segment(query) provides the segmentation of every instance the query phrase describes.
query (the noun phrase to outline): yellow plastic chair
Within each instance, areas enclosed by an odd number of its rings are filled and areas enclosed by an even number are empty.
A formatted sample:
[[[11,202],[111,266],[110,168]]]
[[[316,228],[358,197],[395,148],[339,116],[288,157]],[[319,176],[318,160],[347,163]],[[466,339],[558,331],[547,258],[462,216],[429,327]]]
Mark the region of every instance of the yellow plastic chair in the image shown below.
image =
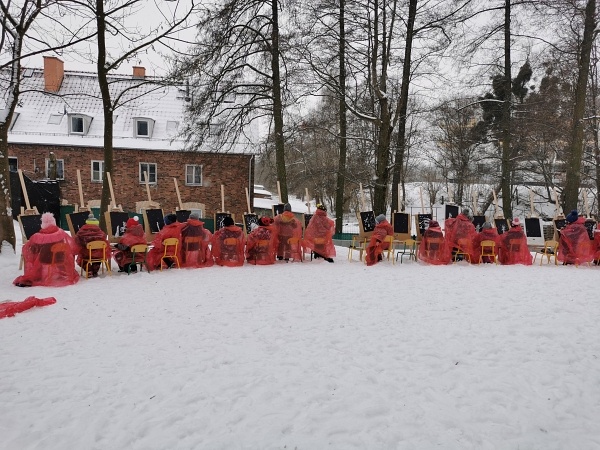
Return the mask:
[[[353,236],[351,244],[348,251],[348,259],[350,262],[353,258],[353,250],[359,250],[359,260],[362,261],[365,254],[366,247],[367,243],[367,238],[362,238],[358,236]]]
[[[394,245],[394,237],[393,235],[389,235],[385,237],[386,238],[382,241],[382,245],[385,241],[386,242],[388,243],[388,247],[387,249],[383,249],[382,254],[383,256],[383,253],[386,253],[386,257],[388,261],[392,258],[392,263],[394,260],[393,261]]]
[[[179,269],[180,265],[177,253],[179,244],[179,239],[175,238],[166,238],[162,243],[164,248],[164,252],[161,258],[160,270],[163,271],[163,261],[166,265],[167,263],[164,259],[170,259],[174,261]]]
[[[441,252],[443,243],[443,238],[428,238],[425,243],[425,254],[427,258],[434,259],[436,254],[438,254]]]
[[[533,263],[535,263],[538,254],[541,256],[540,265],[541,266],[544,260],[544,255],[546,258],[549,265],[552,257],[554,257],[555,261],[555,265],[558,265],[557,254],[558,254],[559,242],[555,240],[544,241],[544,247],[536,251],[534,255]]]
[[[140,265],[140,271],[143,271],[143,266],[146,266],[146,268],[149,273],[147,261],[148,245],[146,244],[136,244],[131,247],[132,257],[132,262],[128,264],[127,269],[128,276],[131,272],[132,268],[138,264]],[[143,258],[139,257],[143,254]],[[162,261],[161,263],[161,270],[162,268]]]
[[[104,272],[104,268],[106,268],[108,274],[111,274],[111,268],[108,260],[109,259],[105,258],[107,243],[103,241],[98,240],[87,243],[86,247],[88,251],[88,257],[82,260],[81,273],[82,276],[85,269],[85,278],[89,278],[89,266],[95,263],[99,263],[103,274]],[[102,250],[102,257],[98,258],[93,258],[92,253],[96,250]]]
[[[483,263],[483,258],[486,257],[493,258],[494,264],[498,264],[497,260],[497,256],[495,247],[496,245],[495,241],[491,240],[483,240],[480,245],[481,247],[481,253],[479,259],[479,263]]]

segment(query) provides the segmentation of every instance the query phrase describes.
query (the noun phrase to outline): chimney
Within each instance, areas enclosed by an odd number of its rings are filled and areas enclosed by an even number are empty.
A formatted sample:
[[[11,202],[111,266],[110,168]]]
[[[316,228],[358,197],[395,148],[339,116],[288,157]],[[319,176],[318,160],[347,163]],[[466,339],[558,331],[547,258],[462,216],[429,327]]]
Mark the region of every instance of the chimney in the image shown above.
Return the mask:
[[[145,67],[141,66],[133,66],[133,78],[139,78],[144,79],[145,77]]]
[[[45,90],[49,92],[58,92],[61,86],[63,80],[64,74],[64,62],[57,57],[49,56],[44,56],[44,72]]]

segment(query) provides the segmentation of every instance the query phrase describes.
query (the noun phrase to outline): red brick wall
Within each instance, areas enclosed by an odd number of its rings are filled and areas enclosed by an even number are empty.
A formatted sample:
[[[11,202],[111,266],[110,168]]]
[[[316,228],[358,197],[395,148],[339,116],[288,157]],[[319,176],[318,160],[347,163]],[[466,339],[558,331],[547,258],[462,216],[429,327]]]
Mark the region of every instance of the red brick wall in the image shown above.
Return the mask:
[[[182,202],[203,202],[206,206],[206,215],[212,216],[214,212],[221,209],[221,183],[225,187],[225,209],[235,215],[237,220],[241,220],[243,212],[247,211],[245,188],[252,186],[254,166],[250,155],[222,154],[191,152],[176,152],[114,149],[114,170],[111,175],[116,203],[122,205],[125,211],[135,211],[135,202],[148,200],[146,185],[139,182],[139,162],[153,163],[157,164],[157,184],[150,186],[151,200],[160,203],[165,212],[174,211],[179,206],[173,178],[177,179]],[[27,177],[35,180],[45,178],[45,159],[49,157],[49,152],[54,152],[56,158],[64,160],[64,181],[60,181],[62,198],[70,204],[80,203],[80,199],[77,181],[77,168],[81,173],[83,195],[85,201],[101,198],[102,184],[91,182],[91,160],[104,160],[102,149],[52,146],[9,144],[9,156],[18,158],[18,166]],[[186,163],[202,165],[203,186],[185,186],[185,167]]]

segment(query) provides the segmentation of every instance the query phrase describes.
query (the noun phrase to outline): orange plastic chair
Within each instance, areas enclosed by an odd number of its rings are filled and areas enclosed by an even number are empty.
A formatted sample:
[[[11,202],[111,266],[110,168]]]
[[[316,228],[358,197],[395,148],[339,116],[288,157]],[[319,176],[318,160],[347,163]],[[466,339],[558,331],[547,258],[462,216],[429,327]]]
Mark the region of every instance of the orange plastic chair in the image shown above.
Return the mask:
[[[427,238],[425,245],[425,254],[427,258],[434,259],[436,254],[437,255],[442,251],[443,238]]]
[[[199,236],[190,236],[184,238],[184,247],[186,255],[186,259],[190,251],[197,251],[197,260],[196,262],[200,263],[204,263],[204,253],[202,250],[202,243],[203,239]],[[196,250],[190,250],[190,247],[198,249]]]
[[[254,248],[254,260],[255,262],[268,256],[270,245],[270,241],[268,240],[258,240]]]
[[[180,267],[179,258],[178,260],[177,252],[179,244],[179,239],[175,238],[166,238],[162,243],[164,248],[164,252],[161,258],[161,262],[160,269],[162,272],[163,268],[163,261],[166,265],[167,263],[164,259],[170,259],[174,261],[179,269]]]
[[[457,244],[457,248],[454,257],[454,263],[456,263],[459,256],[461,256],[471,264],[471,258],[470,254],[471,244],[470,240],[466,238],[463,238],[458,240]]]
[[[288,246],[284,254],[284,259],[288,260],[292,259],[295,261],[299,259],[301,263],[303,260],[303,251],[301,243],[299,238],[295,237],[290,237],[287,241]]]
[[[50,249],[51,255],[51,260],[48,269],[46,279],[50,280],[53,274],[57,269],[61,269],[65,272],[67,272],[66,262],[67,260],[67,255],[71,250],[69,244],[63,242],[59,242],[52,245]]]
[[[88,251],[88,257],[82,260],[81,273],[82,276],[85,269],[85,278],[89,278],[89,266],[95,263],[99,263],[103,274],[106,267],[107,273],[111,274],[111,268],[108,259],[104,257],[106,253],[106,249],[107,245],[105,241],[96,240],[98,241],[92,241],[87,244],[86,247]],[[93,258],[92,253],[96,250],[102,249],[102,258]]]
[[[544,241],[544,247],[541,249],[536,251],[534,257],[533,261],[535,264],[535,259],[539,253],[541,257],[540,263],[540,267],[542,265],[544,260],[544,255],[546,258],[549,265],[552,257],[554,257],[555,261],[555,265],[558,265],[558,261],[556,257],[558,253],[559,242],[555,240]]]
[[[496,243],[492,240],[482,240],[480,246],[481,244],[481,253],[479,259],[479,263],[483,263],[483,258],[486,257],[493,258],[494,263],[497,264],[497,256],[495,248]]]

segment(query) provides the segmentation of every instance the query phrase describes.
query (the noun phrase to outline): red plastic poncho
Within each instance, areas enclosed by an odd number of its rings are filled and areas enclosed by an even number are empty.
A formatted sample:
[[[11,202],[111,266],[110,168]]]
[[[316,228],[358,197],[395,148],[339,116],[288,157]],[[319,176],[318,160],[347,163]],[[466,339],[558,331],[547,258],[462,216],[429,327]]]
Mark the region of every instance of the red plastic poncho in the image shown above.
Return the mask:
[[[40,307],[50,305],[56,303],[56,299],[54,297],[50,297],[41,299],[33,296],[31,296],[20,302],[8,302],[0,303],[0,318],[11,317],[18,313],[25,311],[34,307]]]
[[[230,225],[217,230],[214,234],[212,240],[212,254],[217,265],[230,267],[241,266],[244,264],[244,253],[245,237],[242,229],[235,225]],[[225,243],[225,239],[235,239],[235,245]]]
[[[501,240],[497,230],[494,226],[491,228],[483,229],[479,232],[475,238],[474,243],[474,249],[477,255],[481,255],[481,242],[488,240],[494,241],[495,245],[495,251],[498,258],[498,253],[501,246]],[[494,262],[492,257],[483,257],[483,262]],[[479,256],[477,256],[477,263],[479,260]]]
[[[574,222],[569,224],[561,231],[557,259],[566,264],[579,264],[591,262],[594,258],[594,241],[589,239],[589,235],[585,226],[585,217],[580,217]]]
[[[418,255],[419,259],[429,264],[436,265],[445,265],[450,263],[452,257],[451,252],[446,243],[444,236],[440,227],[428,227],[423,234],[422,240],[419,246]]]
[[[89,242],[96,241],[104,241],[106,245],[104,252],[100,249],[92,250],[92,258],[97,259],[103,258],[106,259],[110,259],[111,249],[110,244],[104,231],[97,225],[89,224],[85,224],[80,228],[75,237],[75,240],[77,256],[76,260],[78,265],[82,267],[83,260],[88,258],[89,252],[86,246]]]
[[[273,226],[276,232],[276,239],[277,257],[284,258],[292,258],[300,261],[302,257],[300,246],[290,246],[287,241],[291,238],[297,238],[299,241],[302,237],[302,229],[301,222],[297,219],[295,217],[293,213],[289,211],[285,211],[274,218]]]
[[[527,239],[520,224],[512,227],[500,236],[500,240],[499,259],[502,265],[508,265],[519,264],[526,265],[532,265],[532,257],[527,246]]]
[[[599,231],[598,229],[594,231],[594,249],[595,247],[594,261],[596,264],[600,264],[600,229]]]
[[[31,286],[64,286],[74,284],[79,280],[79,276],[75,269],[75,258],[76,246],[74,241],[69,234],[55,225],[50,225],[34,234],[29,241],[24,244],[22,252],[24,260],[24,275],[17,277],[12,283],[16,285]],[[51,266],[52,256],[51,248],[54,243],[68,243],[69,250],[65,255],[64,259],[55,262],[54,266]]]
[[[249,263],[254,264],[263,265],[274,264],[276,251],[275,244],[275,229],[271,226],[258,226],[248,235],[246,245],[246,258]],[[260,241],[268,241],[268,244],[265,248]]]
[[[135,245],[147,243],[144,230],[141,224],[134,225],[136,226],[126,228],[117,245],[117,249],[113,254],[114,257],[119,267],[123,270],[128,265],[133,262],[132,257],[131,247]],[[138,255],[136,255],[136,259],[138,259]],[[142,254],[139,258],[143,258]]]
[[[304,247],[309,249],[325,258],[331,258],[336,256],[336,250],[332,239],[335,232],[335,225],[334,221],[327,217],[327,212],[318,208],[310,220],[308,225],[305,230],[303,244]]]
[[[181,264],[182,257],[181,254],[182,248],[181,225],[179,222],[174,222],[163,227],[155,236],[152,242],[152,246],[147,255],[147,260],[150,270],[160,269],[161,265],[161,259],[164,253],[163,240],[170,238],[177,238],[179,241],[177,252],[178,259]]]
[[[381,222],[376,224],[366,250],[366,262],[368,266],[372,266],[378,262],[379,258],[383,251],[388,249],[389,243],[384,241],[387,236],[394,236],[394,231],[392,226],[386,219]]]
[[[195,268],[208,267],[212,266],[214,262],[209,245],[212,238],[212,233],[204,228],[204,222],[194,219],[188,219],[181,229],[181,235],[182,239],[181,248],[181,267],[191,267]],[[186,245],[186,237],[194,238],[198,237],[202,239],[199,244],[193,243]]]
[[[474,245],[474,243],[477,233],[475,227],[468,217],[461,213],[455,218],[446,219],[444,226],[445,226],[445,232],[446,242],[450,250],[452,251],[459,246],[459,240],[463,243],[462,250],[469,254],[471,263],[477,264],[479,259],[479,254]]]

